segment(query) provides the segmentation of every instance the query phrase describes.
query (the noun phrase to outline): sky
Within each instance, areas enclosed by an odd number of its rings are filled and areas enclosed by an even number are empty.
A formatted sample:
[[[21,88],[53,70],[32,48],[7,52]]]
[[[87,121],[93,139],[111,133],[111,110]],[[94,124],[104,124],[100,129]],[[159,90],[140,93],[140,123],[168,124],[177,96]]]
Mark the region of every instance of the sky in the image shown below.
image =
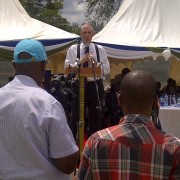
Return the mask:
[[[64,6],[62,12],[63,17],[67,19],[70,23],[78,23],[80,25],[85,21],[85,17],[84,14],[86,7],[84,4],[81,4],[77,5],[79,1],[80,0],[64,0]]]

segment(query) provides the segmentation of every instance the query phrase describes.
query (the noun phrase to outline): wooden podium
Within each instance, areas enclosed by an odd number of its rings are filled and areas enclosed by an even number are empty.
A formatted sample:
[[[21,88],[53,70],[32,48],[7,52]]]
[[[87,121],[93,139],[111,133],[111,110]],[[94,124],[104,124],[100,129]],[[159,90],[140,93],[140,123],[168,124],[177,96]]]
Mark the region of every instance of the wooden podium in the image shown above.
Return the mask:
[[[85,95],[84,91],[84,87],[85,77],[93,77],[93,74],[97,77],[101,76],[101,67],[95,67],[94,69],[94,73],[92,67],[86,67],[74,68],[69,67],[65,69],[65,74],[68,74],[73,72],[77,74],[77,76],[80,76],[79,83],[79,93],[80,91],[79,98],[79,127],[78,133],[79,139],[79,145],[80,155],[81,157],[84,146],[84,95]]]

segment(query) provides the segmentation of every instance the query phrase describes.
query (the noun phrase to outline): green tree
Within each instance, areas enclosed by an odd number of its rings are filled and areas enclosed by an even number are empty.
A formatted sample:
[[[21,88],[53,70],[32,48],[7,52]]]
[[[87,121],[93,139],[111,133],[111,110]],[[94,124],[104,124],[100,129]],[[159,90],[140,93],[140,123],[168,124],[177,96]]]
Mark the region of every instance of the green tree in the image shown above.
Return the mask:
[[[41,21],[49,24],[67,31],[70,32],[72,32],[72,27],[68,21],[64,18],[62,16],[63,2],[63,0],[20,0],[21,3],[26,10],[29,15],[33,18],[37,19]]]
[[[70,31],[76,34],[80,35],[80,28],[79,24],[75,23],[72,24],[72,30]]]
[[[79,0],[79,4],[84,3],[87,5],[87,11],[85,15],[87,21],[89,21],[93,26],[96,32],[100,31],[107,23],[113,16],[118,10],[123,0]]]

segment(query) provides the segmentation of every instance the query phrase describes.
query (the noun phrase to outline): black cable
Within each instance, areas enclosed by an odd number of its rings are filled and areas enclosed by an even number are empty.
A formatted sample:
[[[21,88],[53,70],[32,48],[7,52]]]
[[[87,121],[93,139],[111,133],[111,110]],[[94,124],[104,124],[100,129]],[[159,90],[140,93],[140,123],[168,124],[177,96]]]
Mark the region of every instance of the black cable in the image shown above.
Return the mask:
[[[98,124],[99,122],[98,126],[99,124],[99,129],[101,129],[101,125],[100,118],[101,108],[99,95],[99,91],[96,78],[95,73],[95,65],[94,58],[91,58],[92,66],[92,72],[95,84],[95,86],[97,97],[97,103],[98,103],[96,107],[98,111]]]

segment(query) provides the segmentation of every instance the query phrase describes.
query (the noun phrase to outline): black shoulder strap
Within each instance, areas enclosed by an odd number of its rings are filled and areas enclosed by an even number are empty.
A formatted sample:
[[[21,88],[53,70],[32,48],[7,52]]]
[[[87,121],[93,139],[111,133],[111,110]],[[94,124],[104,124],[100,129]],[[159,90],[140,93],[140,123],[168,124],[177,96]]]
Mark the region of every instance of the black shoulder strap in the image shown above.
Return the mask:
[[[80,59],[80,44],[81,43],[77,44],[77,58]]]
[[[99,50],[97,44],[94,44],[96,51],[97,56],[97,60],[100,64],[100,61]]]

